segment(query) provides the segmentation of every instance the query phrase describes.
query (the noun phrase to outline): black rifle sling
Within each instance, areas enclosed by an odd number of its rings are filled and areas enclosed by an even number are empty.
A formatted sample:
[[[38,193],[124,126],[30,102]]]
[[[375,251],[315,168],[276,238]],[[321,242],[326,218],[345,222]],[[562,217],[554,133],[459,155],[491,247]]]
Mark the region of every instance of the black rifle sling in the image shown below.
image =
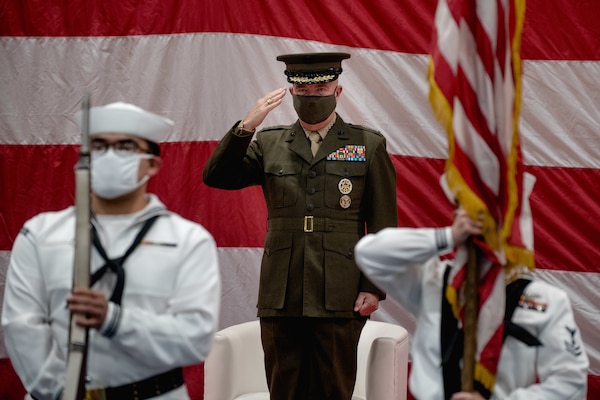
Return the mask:
[[[109,270],[113,271],[117,277],[117,281],[110,299],[110,301],[120,305],[125,282],[125,272],[123,265],[125,261],[138,246],[144,236],[159,216],[159,214],[146,220],[133,242],[123,256],[115,259],[109,259],[100,241],[95,227],[92,224],[92,241],[94,246],[105,261],[107,263],[96,271],[91,278],[91,287],[95,283]]]

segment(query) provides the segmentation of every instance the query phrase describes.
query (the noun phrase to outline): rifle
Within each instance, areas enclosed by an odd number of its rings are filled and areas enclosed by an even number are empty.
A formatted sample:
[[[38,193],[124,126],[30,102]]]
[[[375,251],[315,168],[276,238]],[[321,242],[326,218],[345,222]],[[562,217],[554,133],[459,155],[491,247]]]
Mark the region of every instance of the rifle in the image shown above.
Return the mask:
[[[75,244],[73,272],[73,288],[86,288],[90,286],[91,224],[90,220],[91,212],[90,190],[91,186],[90,170],[89,123],[90,96],[86,93],[82,101],[82,141],[78,161],[75,167]],[[65,385],[62,397],[63,400],[80,400],[85,398],[85,382],[88,341],[88,329],[78,325],[74,322],[78,314],[72,312],[70,317],[69,340]]]

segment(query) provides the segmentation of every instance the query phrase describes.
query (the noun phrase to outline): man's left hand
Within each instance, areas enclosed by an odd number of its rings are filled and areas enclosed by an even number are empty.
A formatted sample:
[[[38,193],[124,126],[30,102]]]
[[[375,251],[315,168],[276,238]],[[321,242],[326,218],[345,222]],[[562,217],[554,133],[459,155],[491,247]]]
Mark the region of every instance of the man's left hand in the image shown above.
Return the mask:
[[[367,316],[374,312],[378,309],[379,300],[379,296],[373,293],[367,292],[360,292],[357,297],[355,304],[354,311],[358,313],[362,316]]]

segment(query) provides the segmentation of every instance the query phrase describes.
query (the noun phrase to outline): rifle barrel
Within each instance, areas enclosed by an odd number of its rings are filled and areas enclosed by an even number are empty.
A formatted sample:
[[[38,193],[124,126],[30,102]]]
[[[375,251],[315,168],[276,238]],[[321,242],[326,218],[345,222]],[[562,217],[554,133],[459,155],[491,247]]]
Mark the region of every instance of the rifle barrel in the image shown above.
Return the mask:
[[[73,288],[88,288],[90,284],[91,229],[91,200],[90,196],[91,184],[90,170],[89,121],[90,95],[86,94],[82,101],[82,142],[78,161],[75,167],[75,243],[73,270]],[[72,313],[70,317],[69,342],[65,385],[62,397],[63,400],[80,400],[85,398],[85,382],[88,340],[88,329],[77,325],[75,321],[78,314]]]

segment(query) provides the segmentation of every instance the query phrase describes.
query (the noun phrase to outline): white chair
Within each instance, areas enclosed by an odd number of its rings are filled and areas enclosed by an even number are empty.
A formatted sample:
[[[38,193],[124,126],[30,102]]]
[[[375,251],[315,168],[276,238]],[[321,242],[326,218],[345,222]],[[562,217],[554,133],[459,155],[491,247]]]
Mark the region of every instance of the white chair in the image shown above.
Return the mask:
[[[204,400],[269,400],[269,395],[265,377],[264,358],[260,337],[260,325],[258,320],[228,327],[216,333],[214,345],[204,365]],[[352,400],[405,400],[407,396],[407,383],[409,344],[408,332],[403,327],[393,324],[368,320],[363,330],[359,341],[357,360],[357,377]]]

